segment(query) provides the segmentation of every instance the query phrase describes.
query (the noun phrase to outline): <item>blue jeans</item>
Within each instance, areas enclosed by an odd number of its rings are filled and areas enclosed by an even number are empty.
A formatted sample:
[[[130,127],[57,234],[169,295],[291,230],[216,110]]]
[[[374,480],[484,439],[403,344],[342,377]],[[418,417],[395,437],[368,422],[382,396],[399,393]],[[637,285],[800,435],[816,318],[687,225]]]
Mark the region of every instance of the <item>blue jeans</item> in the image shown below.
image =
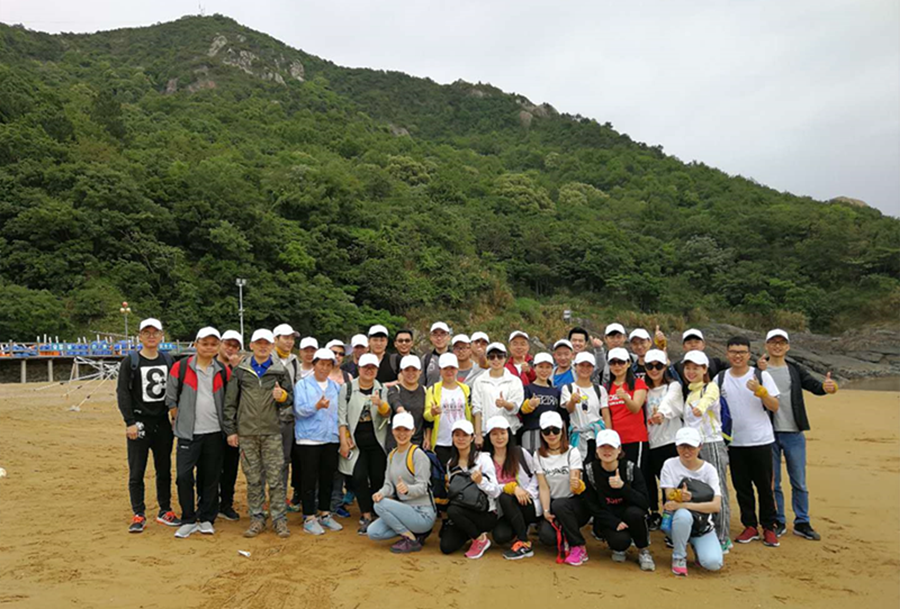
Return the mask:
[[[782,470],[781,464],[783,452],[786,463],[791,487],[791,500],[793,511],[795,515],[794,524],[809,523],[809,502],[806,481],[806,440],[803,432],[775,432],[775,441],[773,445],[774,490],[777,512],[776,521],[782,524],[786,523],[784,496],[781,487]]]
[[[373,540],[387,540],[408,532],[419,534],[425,533],[431,530],[435,522],[436,514],[432,506],[413,506],[394,499],[385,498],[374,504],[374,511],[379,518],[370,524],[367,530],[369,538]]]
[[[672,524],[673,559],[687,559],[687,545],[689,541],[701,566],[709,571],[719,571],[723,565],[723,556],[721,544],[714,529],[701,536],[691,537],[691,531],[693,524],[693,517],[690,511],[684,507],[674,512]]]

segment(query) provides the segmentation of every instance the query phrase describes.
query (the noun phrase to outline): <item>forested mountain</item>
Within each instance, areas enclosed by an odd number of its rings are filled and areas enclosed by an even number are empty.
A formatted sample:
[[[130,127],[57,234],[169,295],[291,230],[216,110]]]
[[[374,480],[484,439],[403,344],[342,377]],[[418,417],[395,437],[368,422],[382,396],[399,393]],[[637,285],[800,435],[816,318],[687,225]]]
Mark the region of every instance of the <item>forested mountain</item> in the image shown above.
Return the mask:
[[[593,119],[567,115],[485,84],[441,85],[395,72],[342,68],[217,15],[87,35],[51,35],[0,25],[0,340],[121,327],[117,303],[128,299],[138,315],[159,315],[175,337],[187,337],[201,325],[234,326],[237,308],[236,276],[248,278],[245,300],[247,326],[288,320],[305,334],[344,335],[377,320],[391,327],[438,316],[459,324],[532,324],[568,305],[578,313],[692,321],[712,318],[831,331],[894,318],[900,301],[900,221],[869,208],[792,196],[698,163],[686,164]]]

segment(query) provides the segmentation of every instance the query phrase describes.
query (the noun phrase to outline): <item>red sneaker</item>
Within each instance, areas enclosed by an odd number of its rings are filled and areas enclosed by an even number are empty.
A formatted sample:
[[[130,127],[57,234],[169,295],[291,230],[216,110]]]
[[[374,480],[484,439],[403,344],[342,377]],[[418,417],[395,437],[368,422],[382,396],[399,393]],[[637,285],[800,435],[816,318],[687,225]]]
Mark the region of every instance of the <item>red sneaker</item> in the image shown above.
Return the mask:
[[[758,529],[754,527],[746,527],[742,533],[735,539],[735,542],[744,544],[749,543],[754,540],[758,540],[759,538]],[[776,540],[777,543],[777,537]]]
[[[763,529],[763,541],[764,545],[771,547],[779,547],[780,543],[777,536],[773,530]]]

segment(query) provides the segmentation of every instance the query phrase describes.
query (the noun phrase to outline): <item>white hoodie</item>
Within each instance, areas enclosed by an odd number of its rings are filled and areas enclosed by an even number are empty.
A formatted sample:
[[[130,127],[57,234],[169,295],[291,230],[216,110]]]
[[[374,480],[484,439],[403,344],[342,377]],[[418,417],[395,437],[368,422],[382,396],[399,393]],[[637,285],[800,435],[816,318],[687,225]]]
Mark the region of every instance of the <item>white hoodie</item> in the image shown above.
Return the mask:
[[[473,415],[480,414],[483,423],[482,432],[486,434],[484,423],[494,416],[499,414],[505,417],[510,425],[510,434],[515,434],[522,424],[517,415],[524,399],[524,390],[521,380],[504,368],[502,377],[492,377],[489,371],[479,375],[472,385],[471,397],[472,411]],[[496,406],[496,401],[502,392],[504,400],[514,403],[514,410],[507,410]]]

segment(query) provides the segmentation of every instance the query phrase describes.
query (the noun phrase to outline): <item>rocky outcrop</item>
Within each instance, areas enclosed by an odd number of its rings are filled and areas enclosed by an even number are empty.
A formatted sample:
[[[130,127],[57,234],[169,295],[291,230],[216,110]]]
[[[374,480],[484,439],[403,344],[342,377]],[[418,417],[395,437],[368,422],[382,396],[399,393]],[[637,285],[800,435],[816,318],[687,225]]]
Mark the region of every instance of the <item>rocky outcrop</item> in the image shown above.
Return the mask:
[[[215,57],[218,53],[228,42],[226,37],[222,35],[219,35],[214,38],[210,47],[207,53],[208,57]]]
[[[305,70],[303,64],[298,60],[294,60],[290,66],[290,73],[292,77],[299,81],[303,82],[305,77]]]
[[[176,93],[178,89],[178,78],[173,78],[168,81],[163,95],[170,95]]]
[[[220,57],[221,64],[237,68],[248,74],[262,79],[284,85],[287,77],[302,82],[305,78],[305,68],[297,58],[288,62],[283,54],[274,59],[273,63],[268,62],[250,50],[237,48],[233,45],[229,46],[229,41],[226,36],[219,34],[213,40],[207,53],[209,58]],[[247,39],[242,35],[236,36],[238,43],[245,43]],[[211,88],[199,82],[194,84],[201,88]],[[204,81],[208,83],[213,81]]]
[[[388,126],[391,132],[394,136],[401,137],[406,137],[410,136],[409,131],[405,128],[393,124],[389,124]]]
[[[519,112],[518,118],[521,124],[526,128],[530,127],[534,117],[531,113],[525,110]]]
[[[840,196],[832,199],[828,202],[835,203],[843,203],[858,207],[869,207],[869,205],[864,201],[857,199],[844,196]]]

